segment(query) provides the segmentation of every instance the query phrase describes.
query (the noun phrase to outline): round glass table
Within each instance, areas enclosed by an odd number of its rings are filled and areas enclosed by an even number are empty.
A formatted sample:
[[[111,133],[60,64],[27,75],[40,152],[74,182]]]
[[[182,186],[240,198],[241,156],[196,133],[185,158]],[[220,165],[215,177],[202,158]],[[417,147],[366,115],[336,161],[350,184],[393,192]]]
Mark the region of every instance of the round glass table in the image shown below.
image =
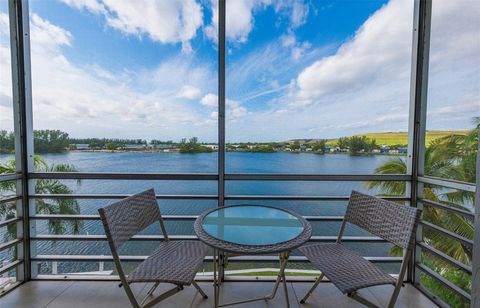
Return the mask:
[[[274,298],[276,294],[279,284],[283,281],[287,307],[289,306],[288,295],[284,271],[291,251],[307,242],[311,236],[311,225],[301,216],[290,211],[270,206],[256,205],[234,205],[211,209],[205,212],[196,219],[194,229],[199,239],[214,249],[214,281],[215,307],[224,306]],[[238,302],[219,305],[219,299],[220,284],[223,279],[224,267],[229,254],[237,255],[268,254],[279,253],[280,267],[274,289],[270,295]]]

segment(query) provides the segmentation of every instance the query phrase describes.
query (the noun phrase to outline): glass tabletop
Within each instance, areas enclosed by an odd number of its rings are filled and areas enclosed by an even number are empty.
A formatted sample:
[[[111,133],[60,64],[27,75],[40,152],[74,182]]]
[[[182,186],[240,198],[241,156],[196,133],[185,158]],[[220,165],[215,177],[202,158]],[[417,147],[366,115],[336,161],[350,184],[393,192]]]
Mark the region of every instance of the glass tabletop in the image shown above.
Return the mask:
[[[203,219],[202,225],[204,230],[210,235],[218,239],[233,243],[244,245],[271,245],[291,240],[300,235],[303,230],[303,224],[297,217],[283,210],[271,207],[251,205],[236,206],[221,208],[210,213]]]

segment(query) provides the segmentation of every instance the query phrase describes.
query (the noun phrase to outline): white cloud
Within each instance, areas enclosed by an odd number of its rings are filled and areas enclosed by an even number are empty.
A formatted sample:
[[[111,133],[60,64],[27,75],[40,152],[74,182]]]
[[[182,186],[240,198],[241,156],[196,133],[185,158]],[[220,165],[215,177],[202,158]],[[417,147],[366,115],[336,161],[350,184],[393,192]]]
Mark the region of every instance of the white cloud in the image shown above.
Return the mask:
[[[290,23],[290,28],[293,29],[298,27],[302,25],[306,22],[309,12],[309,4],[304,2],[303,0],[279,0],[275,1],[274,0],[275,12],[279,14],[287,15],[289,19]]]
[[[212,93],[208,93],[201,99],[200,103],[205,106],[212,107],[217,107],[218,105],[218,96]]]
[[[229,0],[226,4],[226,38],[230,41],[242,43],[247,41],[249,33],[250,33],[253,27],[253,10],[261,6],[270,2],[270,0]],[[212,0],[211,8],[212,12],[211,24],[204,29],[207,36],[216,42],[218,38],[218,0]]]
[[[240,102],[234,100],[226,99],[226,105],[227,109],[226,112],[228,121],[234,121],[239,118],[244,117],[248,112],[246,108],[242,106]],[[209,93],[203,97],[200,102],[202,105],[207,106],[211,108],[218,108],[218,95],[211,93]],[[216,119],[216,115],[218,115],[218,111],[214,111],[211,113],[211,117]]]
[[[79,10],[86,10],[95,13],[107,14],[107,10],[104,5],[100,2],[96,0],[61,0],[61,1],[70,6]]]
[[[273,6],[276,13],[280,16],[287,16],[289,21],[289,29],[294,29],[304,24],[309,13],[309,4],[301,0],[290,1],[284,0],[228,0],[226,3],[226,36],[227,40],[236,43],[245,43],[248,39],[248,37],[254,26],[254,12]],[[212,0],[211,4],[212,16],[211,23],[205,29],[206,35],[215,42],[217,42],[218,30],[218,0]]]
[[[190,53],[192,49],[190,42],[196,35],[198,29],[203,25],[203,16],[202,7],[194,0],[177,0],[159,1],[143,0],[129,1],[107,0],[62,0],[68,5],[77,9],[85,9],[93,13],[105,16],[108,25],[126,34],[140,37],[146,33],[153,41],[164,43],[182,43],[182,50],[186,53]]]
[[[299,89],[299,99],[304,100],[316,99],[328,94],[353,91],[368,83],[381,80],[387,82],[399,74],[405,74],[408,67],[404,64],[409,63],[411,51],[412,22],[413,6],[401,1],[393,0],[377,11],[363,24],[352,39],[341,46],[336,54],[321,59],[305,69],[298,77],[297,82]]]
[[[200,89],[194,86],[190,85],[184,85],[180,90],[177,95],[177,97],[182,98],[184,98],[192,100],[198,99],[201,97],[202,93]]]
[[[31,40],[36,43],[36,48],[40,48],[45,49],[41,52],[56,52],[63,46],[71,46],[72,42],[72,36],[70,32],[52,24],[36,15],[37,14],[32,14],[31,20],[33,28],[31,32]]]

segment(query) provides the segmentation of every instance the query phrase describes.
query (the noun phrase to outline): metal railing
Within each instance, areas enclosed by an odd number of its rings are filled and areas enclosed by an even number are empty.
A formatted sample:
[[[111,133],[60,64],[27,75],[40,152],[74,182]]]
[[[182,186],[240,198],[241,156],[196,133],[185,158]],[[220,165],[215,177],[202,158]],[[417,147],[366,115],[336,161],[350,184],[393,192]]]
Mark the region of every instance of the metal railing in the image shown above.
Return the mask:
[[[445,287],[468,303],[472,300],[470,294],[422,262],[416,257],[415,268],[415,272],[424,274]],[[425,252],[444,262],[450,266],[466,273],[472,276],[473,271],[471,265],[463,263],[440,250],[421,240],[416,242],[417,254]],[[477,190],[475,184],[427,176],[423,176],[418,178],[419,183],[423,184],[432,185],[446,189],[453,189],[473,193]],[[458,242],[470,249],[473,249],[474,241],[464,237],[454,232],[432,222],[421,219],[421,227],[427,229],[431,232],[436,233]],[[422,197],[418,198],[418,202],[423,208],[430,207],[461,216],[470,220],[474,224],[475,214],[465,209],[454,207],[444,203],[430,200]],[[445,306],[445,303],[423,285],[420,278],[415,281],[417,289],[418,288],[440,305]]]
[[[218,175],[209,173],[197,174],[123,173],[86,173],[76,172],[74,173],[30,173],[29,178],[33,180],[40,179],[71,180],[111,180],[174,181],[178,180],[187,181],[213,181],[218,180]],[[327,175],[305,174],[225,174],[224,181],[314,181],[318,182],[329,181],[400,181],[408,183],[411,176],[405,175]],[[262,200],[328,201],[348,201],[349,196],[320,196],[270,195],[227,195],[223,199],[237,201]],[[28,197],[33,201],[39,199],[77,199],[81,200],[112,199],[120,199],[129,196],[128,194],[32,194]],[[31,262],[39,261],[58,262],[64,261],[101,262],[111,260],[111,256],[95,255],[42,255],[31,255]],[[39,234],[30,236],[30,241],[106,241],[106,237],[102,235],[68,235]],[[28,218],[32,221],[64,220],[99,221],[100,217],[96,215],[59,215],[33,214]],[[160,200],[215,200],[219,201],[219,195],[204,195],[160,194],[155,197]],[[383,239],[373,236],[344,236],[343,241],[347,243],[387,243]],[[344,216],[303,216],[311,222],[341,222]],[[238,257],[231,260],[234,262],[270,262],[276,259],[271,256],[257,256],[253,258],[245,257]],[[365,256],[370,260],[379,263],[400,263],[402,258],[386,256],[380,257]],[[165,215],[164,220],[169,221],[193,221],[199,216],[195,215]],[[163,235],[138,235],[133,237],[132,241],[150,242],[163,240]],[[329,236],[313,235],[310,242],[336,242],[337,235]],[[121,259],[127,262],[138,262],[143,260],[148,256],[121,256]],[[178,234],[169,236],[171,240],[196,239],[195,235]],[[395,201],[410,201],[409,196],[387,197]],[[302,256],[295,256],[292,260],[300,262],[307,262],[306,258]],[[59,279],[43,274],[34,279]],[[67,275],[65,279],[76,279],[76,277]],[[209,257],[205,260],[209,262]]]

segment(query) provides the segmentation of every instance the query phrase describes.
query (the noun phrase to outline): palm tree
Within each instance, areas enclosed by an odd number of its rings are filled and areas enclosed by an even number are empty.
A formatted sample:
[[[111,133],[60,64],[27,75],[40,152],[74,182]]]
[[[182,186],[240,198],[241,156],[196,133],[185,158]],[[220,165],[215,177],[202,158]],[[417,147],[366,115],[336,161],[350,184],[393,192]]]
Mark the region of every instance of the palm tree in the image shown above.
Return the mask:
[[[36,208],[36,212],[40,214],[69,214],[71,215],[80,213],[80,207],[77,201],[73,199],[37,199],[35,202]],[[72,194],[71,188],[58,180],[52,179],[38,179],[35,183],[35,194]],[[64,234],[70,231],[75,234],[79,233],[82,226],[82,222],[77,220],[64,221],[58,220],[49,220],[48,225],[49,231],[54,234]],[[65,164],[51,165],[49,166],[45,160],[39,156],[34,156],[34,167],[36,172],[76,172],[77,170],[73,165]],[[15,217],[15,204],[4,203],[0,205],[0,217],[7,219]],[[15,160],[13,159],[5,163],[0,165],[0,174],[12,173],[16,173]],[[15,181],[0,182],[0,191],[15,193]],[[16,227],[13,223],[8,229],[7,236],[16,237]],[[80,181],[77,181],[77,185],[80,185]]]
[[[475,166],[478,149],[478,137],[480,126],[480,122],[477,118],[478,125],[466,135],[452,135],[435,140],[426,147],[425,156],[425,174],[436,177],[452,179],[467,182],[475,183]],[[474,228],[472,220],[457,214],[426,206],[423,213],[424,219],[447,229],[469,239],[473,239]],[[449,190],[439,186],[431,185],[424,185],[423,194],[426,199],[444,203],[457,208],[468,209],[460,204],[473,204],[474,198],[474,193],[455,190]],[[454,258],[466,264],[470,264],[472,257],[472,252],[470,248],[454,240],[425,229],[425,241],[434,247],[444,252]],[[367,182],[367,188],[380,190],[383,196],[402,195],[406,194],[406,182],[390,181]],[[375,169],[376,174],[407,174],[407,165],[405,160],[399,157],[394,157]],[[394,248],[390,254],[397,255],[401,254],[401,250]]]

